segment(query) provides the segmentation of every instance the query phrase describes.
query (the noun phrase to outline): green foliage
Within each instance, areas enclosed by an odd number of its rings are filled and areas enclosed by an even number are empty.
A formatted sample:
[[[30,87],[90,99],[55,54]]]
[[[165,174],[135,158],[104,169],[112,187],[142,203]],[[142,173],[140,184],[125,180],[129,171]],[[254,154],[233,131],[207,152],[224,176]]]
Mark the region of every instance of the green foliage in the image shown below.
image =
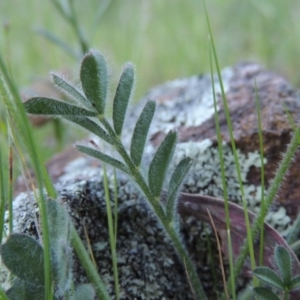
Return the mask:
[[[64,295],[70,290],[70,285],[72,278],[72,253],[70,243],[70,222],[68,214],[65,208],[60,204],[56,201],[52,200],[47,200],[47,210],[48,216],[49,232],[51,251],[51,258],[54,280],[58,290],[58,293]]]
[[[61,101],[54,99],[42,97],[36,97],[32,98],[26,102],[26,108],[27,112],[33,114],[48,115],[63,116],[61,115],[70,116],[96,116],[97,114],[96,112],[87,110],[77,106]]]
[[[44,276],[44,255],[42,246],[33,238],[23,234],[14,233],[10,235],[5,243],[1,247],[1,255],[3,262],[6,266],[16,278],[14,279],[11,287],[7,292],[7,296],[12,300],[16,299],[35,300],[42,299],[45,293]]]
[[[92,105],[97,111],[100,115],[104,114],[106,98],[107,96],[107,89],[108,79],[107,68],[105,60],[101,53],[97,51],[93,50],[86,54],[82,61],[80,75],[83,90],[87,98]]]
[[[75,87],[67,81],[60,76],[60,75],[55,73],[51,73],[52,79],[56,87],[63,93],[68,97],[70,98],[79,104],[86,105],[90,103],[88,101],[81,92]],[[91,105],[90,108],[93,108]]]
[[[32,284],[28,281],[25,281],[18,278],[15,278],[13,281],[12,286],[6,293],[10,300],[21,300],[19,299],[26,300],[38,300],[43,299],[45,287],[43,286],[39,286]]]
[[[1,254],[3,261],[6,266],[14,275],[18,277],[22,280],[30,283],[34,285],[43,286],[44,284],[44,264],[43,249],[41,245],[33,238],[23,234],[16,233],[9,236],[7,240],[1,247]]]
[[[74,297],[74,300],[93,300],[95,297],[95,292],[93,288],[90,284],[80,284],[76,289]]]
[[[144,149],[149,129],[151,123],[154,115],[156,104],[154,101],[148,101],[145,106],[135,126],[135,128],[132,137],[130,149],[130,153],[131,159],[135,166],[139,167],[141,162]]]
[[[173,243],[181,259],[185,264],[194,293],[200,299],[207,299],[196,272],[195,268],[180,239],[178,229],[170,225],[176,218],[176,194],[191,164],[191,159],[182,160],[175,170],[172,177],[173,181],[169,191],[167,208],[159,201],[163,186],[166,180],[166,174],[173,156],[177,140],[177,134],[174,130],[169,132],[155,153],[148,170],[148,178],[146,179],[137,167],[139,167],[144,151],[146,139],[155,109],[155,103],[149,100],[135,126],[130,149],[130,156],[120,139],[129,100],[132,92],[134,76],[134,70],[130,63],[125,65],[113,103],[113,127],[105,116],[105,107],[107,99],[108,79],[106,62],[101,53],[95,50],[91,50],[84,57],[81,64],[80,74],[81,84],[84,95],[80,91],[76,91],[62,80],[55,78],[56,84],[67,93],[71,93],[72,98],[77,98],[85,108],[80,108],[68,103],[50,99],[51,105],[44,104],[46,98],[41,97],[30,99],[25,103],[26,110],[30,113],[60,116],[80,125],[94,132],[113,147],[123,161],[114,158],[93,148],[82,145],[77,145],[77,149],[87,154],[95,157],[130,175],[135,180],[159,219]],[[88,117],[97,117],[97,124]],[[90,110],[90,105],[97,110],[94,112]],[[82,96],[87,99],[90,104],[84,102]],[[56,104],[60,106],[56,109]]]
[[[134,80],[134,73],[133,66],[129,63],[125,65],[125,66],[118,85],[114,101],[113,110],[113,119],[114,129],[118,137],[119,136],[120,136],[122,131],[123,125],[128,104],[131,94],[133,86]]]
[[[113,158],[112,157],[92,148],[81,145],[76,145],[76,148],[80,151],[91,156],[96,158],[116,168],[124,172],[125,173],[130,174],[130,171],[126,165],[120,161]]]
[[[1,247],[1,255],[3,262],[15,277],[10,288],[6,293],[10,300],[18,299],[27,300],[39,300],[43,298],[45,293],[44,272],[44,251],[42,246],[33,238],[24,234],[12,233]],[[78,286],[74,294],[72,290],[72,254],[70,246],[71,236],[71,225],[68,214],[65,208],[55,200],[47,200],[46,204],[47,206],[49,228],[51,251],[51,260],[53,275],[53,279],[56,291],[55,295],[55,299],[61,299],[61,298],[74,300],[79,299],[94,299],[95,292],[93,288],[89,285]]]
[[[114,142],[110,136],[108,135],[106,131],[101,128],[98,124],[86,117],[82,116],[65,116],[65,120],[66,119],[78,125],[79,125],[92,133],[93,133],[109,144],[113,144]]]
[[[184,179],[192,165],[192,159],[188,157],[182,159],[176,167],[171,177],[169,185],[167,200],[167,205],[166,210],[167,214],[167,218],[170,222],[175,219],[175,215],[177,195]]]
[[[294,290],[300,288],[300,275],[293,277],[292,272],[292,258],[289,252],[285,247],[281,246],[276,246],[274,252],[276,267],[278,270],[279,275],[273,270],[269,268],[265,267],[258,267],[253,270],[253,274],[262,281],[278,290],[282,293],[285,300],[289,300],[289,293]],[[269,289],[265,287],[255,287],[253,290],[256,297],[260,300],[268,299],[273,300],[280,299],[274,292]]]
[[[165,138],[157,150],[154,156],[149,168],[148,175],[149,186],[153,196],[159,199],[162,188],[168,167],[173,154],[177,139],[177,133],[174,131],[170,131]]]

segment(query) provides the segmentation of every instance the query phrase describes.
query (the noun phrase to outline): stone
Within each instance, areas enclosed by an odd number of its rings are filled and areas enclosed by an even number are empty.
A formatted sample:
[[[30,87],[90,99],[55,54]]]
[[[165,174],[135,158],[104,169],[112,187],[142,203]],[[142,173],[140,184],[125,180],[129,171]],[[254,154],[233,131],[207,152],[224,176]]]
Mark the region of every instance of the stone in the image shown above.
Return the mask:
[[[261,159],[259,151],[258,124],[255,100],[257,91],[260,104],[264,146],[263,161],[265,172],[266,189],[270,184],[282,155],[290,140],[293,131],[285,109],[296,123],[300,105],[297,94],[285,79],[253,63],[242,63],[222,71],[222,78],[232,122],[234,136],[248,208],[256,213],[259,209],[262,190],[260,177],[261,167]],[[185,156],[191,156],[195,161],[181,191],[222,198],[223,190],[215,125],[211,75],[203,75],[171,81],[154,88],[146,95],[132,111],[126,122],[124,140],[129,145],[134,124],[146,100],[155,99],[158,105],[150,131],[144,162],[148,164],[155,150],[169,130],[176,129],[179,134],[179,142],[175,151],[174,165]],[[132,299],[140,295],[142,299],[193,299],[184,272],[162,231],[153,218],[152,213],[132,183],[123,174],[118,174],[118,191],[120,222],[118,237],[118,246],[120,265],[121,299]],[[85,239],[84,226],[86,227],[91,245],[101,274],[111,293],[113,288],[109,247],[107,235],[101,163],[69,149],[51,160],[48,165],[50,174],[56,185],[60,201],[65,203],[82,238]],[[180,222],[182,237],[195,261],[199,273],[211,300],[215,297],[212,280],[214,268],[219,268],[218,254],[212,229],[198,221],[192,216],[182,216]],[[299,211],[299,176],[298,167],[300,156],[297,154],[266,220],[285,237]],[[241,205],[241,194],[221,97],[219,83],[215,76],[214,80],[217,96],[217,108],[219,115],[229,200]],[[39,238],[37,231],[35,204],[30,195],[20,194],[14,202],[16,231],[26,232]],[[75,258],[74,275],[78,282],[86,282],[83,272]],[[208,257],[207,234],[211,238],[214,250],[213,259]],[[245,287],[245,279],[239,278],[238,289]],[[217,284],[219,291],[223,291],[221,277]],[[16,188],[19,192],[24,188],[20,183]],[[110,182],[110,192],[113,196],[113,184]],[[95,137],[89,137],[95,143],[99,143]],[[174,284],[168,274],[177,279]],[[112,174],[109,170],[109,176],[112,183]],[[136,239],[129,239],[134,235]]]

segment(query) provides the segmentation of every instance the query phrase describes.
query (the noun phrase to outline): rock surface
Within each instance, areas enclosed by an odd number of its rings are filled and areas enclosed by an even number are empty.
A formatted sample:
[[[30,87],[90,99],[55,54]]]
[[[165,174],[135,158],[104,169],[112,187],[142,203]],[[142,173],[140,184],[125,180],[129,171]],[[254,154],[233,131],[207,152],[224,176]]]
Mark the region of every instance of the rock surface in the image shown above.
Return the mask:
[[[255,212],[259,210],[262,190],[260,177],[261,167],[261,160],[259,152],[258,123],[255,105],[256,85],[260,104],[264,147],[264,162],[266,187],[268,187],[284,151],[291,138],[292,128],[287,117],[285,109],[289,112],[294,121],[297,120],[300,104],[296,93],[285,79],[264,69],[256,64],[245,63],[223,70],[222,76],[232,122],[235,142],[237,147],[246,199],[249,208]],[[183,191],[222,198],[223,192],[215,128],[214,111],[210,75],[206,75],[171,81],[152,89],[133,111],[127,121],[125,139],[129,145],[132,130],[144,102],[149,98],[157,100],[158,105],[150,131],[151,142],[147,146],[145,160],[146,164],[166,133],[171,129],[177,128],[180,138],[175,155],[175,163],[185,156],[194,158],[194,164],[183,185]],[[162,249],[168,249],[169,242],[161,235],[159,226],[155,225],[152,215],[131,183],[122,175],[118,175],[119,214],[124,213],[119,227],[121,230],[118,235],[120,251],[125,251],[126,255],[120,255],[121,278],[126,278],[129,268],[135,278],[130,277],[131,286],[126,280],[121,285],[123,299],[130,299],[142,295],[140,299],[171,299],[175,294],[177,299],[189,299],[189,287],[184,275],[184,269],[178,264],[176,256],[171,250],[166,254],[171,260],[164,265],[161,261],[154,262],[149,256],[161,257]],[[103,197],[102,170],[94,159],[88,158],[76,153],[72,149],[56,157],[49,163],[51,175],[60,194],[60,200],[67,204],[80,232],[84,238],[83,224],[85,224],[100,271],[104,277],[108,286],[112,289],[110,254],[107,244],[107,237]],[[267,221],[285,236],[299,211],[299,176],[298,167],[300,158],[298,154],[267,217]],[[190,216],[184,216],[182,220],[182,234],[192,255],[197,261],[197,268],[207,291],[212,291],[212,267],[211,260],[207,255],[208,246],[205,237],[211,230]],[[218,81],[214,80],[218,98],[218,110],[223,144],[229,200],[241,205],[241,195],[222,102],[220,95]],[[36,234],[35,213],[32,209],[34,205],[27,195],[21,194],[14,202],[16,230]],[[75,263],[75,277],[79,281],[85,280],[79,266]],[[170,283],[169,274],[175,274],[175,268],[182,277],[176,279],[176,285]],[[133,233],[137,234],[137,242],[145,248],[140,248],[133,242],[127,241]],[[161,283],[157,286],[151,274],[152,270]],[[154,246],[150,240],[152,236],[161,241]],[[132,228],[139,228],[138,233]],[[15,189],[22,190],[20,185]],[[217,257],[214,263],[219,264]],[[210,300],[214,297],[212,292]]]

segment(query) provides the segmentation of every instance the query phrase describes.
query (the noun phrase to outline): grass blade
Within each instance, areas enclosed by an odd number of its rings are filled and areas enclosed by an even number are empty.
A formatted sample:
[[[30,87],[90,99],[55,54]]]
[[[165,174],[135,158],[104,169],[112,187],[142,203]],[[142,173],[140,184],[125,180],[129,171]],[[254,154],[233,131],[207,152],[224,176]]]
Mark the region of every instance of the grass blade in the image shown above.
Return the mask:
[[[132,64],[129,63],[125,65],[125,66],[119,82],[114,100],[113,105],[113,119],[114,129],[117,136],[120,136],[122,131],[124,121],[127,108],[130,98],[134,82],[134,70]]]
[[[71,47],[61,39],[52,33],[44,29],[40,29],[40,28],[36,30],[37,33],[54,44],[58,46],[62,49],[68,54],[77,60],[81,58],[80,57],[78,53]]]
[[[19,133],[30,156],[35,172],[37,180],[40,198],[37,201],[40,211],[43,234],[44,252],[44,267],[45,289],[45,299],[52,299],[52,286],[51,279],[52,275],[51,270],[51,263],[48,226],[47,222],[44,191],[43,190],[43,186],[44,184],[50,197],[55,198],[56,192],[46,170],[45,166],[41,162],[37,148],[23,104],[20,98],[20,95],[13,81],[10,76],[0,54],[0,68],[6,81],[5,83],[4,82],[3,78],[0,75],[0,89],[12,122],[16,128],[18,128]]]
[[[176,211],[176,200],[179,189],[185,177],[192,165],[192,159],[188,157],[182,159],[176,167],[171,177],[169,185],[167,202],[166,211],[169,222],[173,221]]]
[[[130,154],[132,161],[133,162],[135,166],[139,167],[140,163],[141,163],[142,157],[144,150],[145,144],[150,126],[151,123],[153,118],[156,106],[156,103],[153,101],[148,101],[145,106],[135,126],[134,132],[132,137],[130,149]]]
[[[62,78],[63,77],[56,73],[51,73],[51,76],[54,83],[67,97],[69,97],[77,102],[82,104],[82,105],[86,106],[90,109],[94,110],[90,103],[80,91],[70,83],[66,80]]]
[[[93,121],[86,117],[82,116],[83,117],[77,116],[66,116],[64,118],[76,124],[77,125],[81,126],[89,131],[93,133],[108,143],[113,145],[115,143],[114,142],[110,135],[99,125]]]
[[[106,166],[104,163],[103,168],[103,179],[105,195],[106,208],[108,225],[109,233],[109,237],[111,252],[114,280],[115,292],[115,296],[116,300],[119,300],[120,296],[119,293],[119,289],[118,268],[117,263],[116,242],[115,229],[114,227],[113,216],[111,208],[111,201],[109,191],[109,185],[106,168]]]
[[[6,207],[6,203],[7,187],[5,183],[6,179],[6,174],[4,173],[7,168],[5,168],[2,160],[2,154],[0,151],[0,243],[2,243],[2,239],[4,224],[4,218]]]
[[[231,120],[227,101],[222,80],[222,78],[215,46],[212,32],[208,15],[205,3],[205,0],[203,0],[204,7],[205,13],[209,34],[212,52],[213,58],[216,68],[220,86],[224,109],[226,120],[227,125],[230,137],[231,146],[234,158],[238,179],[244,211],[245,217],[244,215],[247,231],[247,237],[249,253],[251,265],[252,269],[254,269],[256,265],[254,254],[253,245],[254,246],[252,233],[250,225],[249,218],[247,211],[247,203],[245,197],[243,182],[241,174],[241,170],[236,148],[232,124]],[[254,277],[253,284],[255,287],[258,283]]]
[[[218,143],[218,151],[220,162],[221,175],[224,199],[225,218],[228,241],[229,264],[230,274],[230,288],[233,300],[236,299],[235,290],[236,290],[235,286],[234,275],[234,264],[232,248],[231,229],[230,230],[231,222],[229,212],[228,194],[225,167],[223,150],[221,132],[217,104],[216,93],[214,83],[214,72],[212,60],[212,54],[210,50],[210,63],[211,75],[212,89],[214,104],[214,113],[216,130]],[[226,293],[223,294],[227,296],[228,290],[229,288],[225,288]]]
[[[173,155],[177,139],[177,133],[174,131],[170,131],[165,138],[161,144],[156,152],[152,161],[149,168],[148,177],[149,187],[154,197],[159,198],[162,188],[166,173],[168,167],[171,159]]]
[[[81,66],[80,76],[83,90],[87,98],[90,102],[96,109],[100,115],[103,115],[105,110],[105,105],[107,94],[108,76],[106,63],[104,58],[100,52],[95,50],[92,50],[84,56]]]
[[[110,300],[110,298],[104,284],[98,274],[98,272],[95,266],[92,262],[87,251],[86,250],[73,224],[71,222],[71,238],[72,246],[73,246],[80,261],[89,279],[93,285],[96,291],[96,293],[99,299],[104,300]]]
[[[258,128],[259,142],[260,150],[261,170],[261,205],[262,209],[264,209],[265,203],[265,180],[264,159],[264,155],[263,134],[261,121],[260,104],[256,82],[255,83],[255,91],[256,107],[258,122]],[[259,263],[261,266],[263,258],[264,252],[264,251],[263,247],[265,243],[264,241],[265,237],[264,228],[263,223],[264,225],[264,218],[261,219],[260,238],[260,250]]]
[[[96,158],[122,171],[127,174],[130,174],[130,172],[126,165],[120,161],[113,158],[99,151],[92,148],[81,145],[76,145],[76,148],[80,151],[91,156]]]
[[[24,103],[26,111],[31,114],[46,115],[54,115],[59,116],[63,115],[96,116],[97,112],[90,111],[80,107],[65,102],[50,98],[42,97],[35,97],[31,98]]]

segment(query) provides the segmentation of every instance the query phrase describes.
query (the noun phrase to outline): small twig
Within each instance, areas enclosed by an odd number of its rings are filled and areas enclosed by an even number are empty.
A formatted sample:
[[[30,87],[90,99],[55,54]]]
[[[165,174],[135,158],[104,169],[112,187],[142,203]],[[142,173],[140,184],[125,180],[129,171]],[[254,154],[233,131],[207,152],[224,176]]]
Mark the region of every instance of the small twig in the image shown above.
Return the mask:
[[[222,276],[224,287],[225,293],[228,300],[230,299],[229,296],[227,288],[226,280],[226,276],[224,268],[223,260],[222,255],[222,251],[220,243],[219,238],[216,227],[215,226],[213,219],[208,209],[207,210],[208,214],[214,231],[217,243],[218,248],[218,252],[219,256],[221,270],[222,272]]]

